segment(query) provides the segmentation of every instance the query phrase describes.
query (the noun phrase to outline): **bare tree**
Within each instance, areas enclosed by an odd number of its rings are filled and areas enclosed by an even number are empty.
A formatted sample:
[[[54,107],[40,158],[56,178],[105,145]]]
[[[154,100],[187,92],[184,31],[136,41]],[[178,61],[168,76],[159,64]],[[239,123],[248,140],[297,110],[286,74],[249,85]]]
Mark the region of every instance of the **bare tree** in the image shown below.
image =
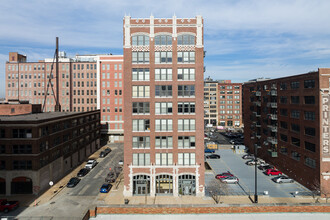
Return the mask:
[[[210,194],[216,203],[218,204],[220,201],[221,196],[224,195],[228,194],[228,187],[226,183],[222,183],[221,181],[217,179],[213,179],[208,185],[209,185],[208,187]]]

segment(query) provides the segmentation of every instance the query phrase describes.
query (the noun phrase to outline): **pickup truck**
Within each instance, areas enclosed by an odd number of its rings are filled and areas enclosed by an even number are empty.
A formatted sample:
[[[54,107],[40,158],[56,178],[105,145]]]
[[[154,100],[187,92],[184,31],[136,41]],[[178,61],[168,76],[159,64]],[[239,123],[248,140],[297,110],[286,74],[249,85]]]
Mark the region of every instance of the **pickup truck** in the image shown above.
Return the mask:
[[[8,201],[5,199],[0,199],[0,212],[4,212],[6,213],[15,209],[19,206],[19,202],[17,201]]]

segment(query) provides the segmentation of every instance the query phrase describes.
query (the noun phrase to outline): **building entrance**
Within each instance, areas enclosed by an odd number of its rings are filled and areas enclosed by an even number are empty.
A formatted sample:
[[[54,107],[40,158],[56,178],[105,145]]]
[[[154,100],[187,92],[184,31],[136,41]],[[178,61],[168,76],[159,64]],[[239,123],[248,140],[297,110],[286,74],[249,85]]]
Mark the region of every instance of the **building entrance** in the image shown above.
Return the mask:
[[[32,179],[25,177],[18,177],[13,179],[12,178],[11,187],[11,194],[32,194]]]
[[[156,176],[156,194],[173,194],[173,177],[170,175],[160,175]]]
[[[193,175],[182,175],[180,176],[179,177],[179,194],[184,195],[195,195],[196,193],[196,183],[195,176]]]
[[[150,176],[144,175],[137,175],[133,177],[133,195],[149,195],[150,193]]]

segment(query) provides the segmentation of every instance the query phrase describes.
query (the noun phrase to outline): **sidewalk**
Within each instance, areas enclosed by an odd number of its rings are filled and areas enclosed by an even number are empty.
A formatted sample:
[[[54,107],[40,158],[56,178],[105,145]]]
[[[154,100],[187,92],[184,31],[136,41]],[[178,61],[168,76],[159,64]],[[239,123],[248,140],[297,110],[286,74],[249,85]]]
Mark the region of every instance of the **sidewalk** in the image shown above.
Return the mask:
[[[210,197],[181,196],[177,197],[169,196],[157,196],[153,197],[147,196],[138,196],[128,197],[124,198],[123,194],[124,184],[123,179],[118,178],[116,182],[111,190],[108,194],[100,194],[97,199],[98,205],[124,205],[124,199],[128,199],[130,205],[147,205],[159,204],[166,205],[175,204],[179,205],[196,204],[216,204],[216,202]],[[311,197],[284,197],[284,198],[264,196],[259,196],[258,199],[259,204],[266,203],[264,204],[271,203],[315,203],[315,199]],[[220,196],[220,203],[225,204],[252,204],[253,196],[251,199],[247,196]],[[325,199],[321,199],[319,203],[325,203]],[[118,189],[116,189],[116,185],[118,182]]]

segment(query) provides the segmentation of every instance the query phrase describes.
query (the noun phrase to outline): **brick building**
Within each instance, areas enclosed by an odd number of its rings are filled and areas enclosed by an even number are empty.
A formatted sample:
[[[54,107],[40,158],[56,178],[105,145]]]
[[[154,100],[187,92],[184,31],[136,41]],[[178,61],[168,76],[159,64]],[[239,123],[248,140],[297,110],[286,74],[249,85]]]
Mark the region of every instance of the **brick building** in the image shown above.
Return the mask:
[[[97,108],[101,110],[101,124],[102,126],[101,133],[110,135],[110,141],[123,141],[124,128],[123,124],[124,120],[123,118],[124,100],[123,102],[124,93],[123,76],[124,78],[123,63],[123,55],[102,55],[98,57],[97,64],[98,68],[97,77]]]
[[[9,102],[0,102],[0,116],[3,115],[1,116],[8,115],[6,116],[14,115],[18,115],[34,113],[40,113],[42,112],[41,105],[39,104],[31,104],[27,101],[11,100],[7,101]]]
[[[243,85],[244,101],[244,106],[245,144],[253,153],[257,148],[257,155],[274,165],[281,171],[302,184],[311,189],[320,188],[322,192],[330,193],[330,169],[329,134],[329,91],[330,87],[329,82],[330,69],[320,68],[318,71],[305,74],[275,79],[258,81],[260,80],[249,81]]]
[[[218,82],[213,80],[209,77],[204,80],[204,126],[208,125],[217,126],[218,124]]]
[[[232,83],[231,80],[221,80],[223,81],[218,81],[218,97],[219,95],[218,105],[219,109],[218,110],[219,115],[218,118],[218,125],[225,127],[242,127],[243,123],[242,114],[242,83]]]
[[[51,112],[10,116],[0,116],[0,194],[4,194],[8,195],[15,194],[38,194],[48,188],[50,181],[56,182],[78,165],[82,163],[86,158],[100,147],[100,110],[78,113],[60,112]]]
[[[124,16],[124,68],[127,73],[124,79],[125,92],[124,97],[125,108],[124,113],[125,122],[124,127],[125,132],[124,149],[124,196],[139,195],[189,195],[204,196],[204,142],[203,137],[204,131],[203,110],[203,74],[204,68],[203,21],[202,17],[180,19],[175,17],[158,19],[152,16],[146,19],[142,18],[133,19],[128,16]]]

